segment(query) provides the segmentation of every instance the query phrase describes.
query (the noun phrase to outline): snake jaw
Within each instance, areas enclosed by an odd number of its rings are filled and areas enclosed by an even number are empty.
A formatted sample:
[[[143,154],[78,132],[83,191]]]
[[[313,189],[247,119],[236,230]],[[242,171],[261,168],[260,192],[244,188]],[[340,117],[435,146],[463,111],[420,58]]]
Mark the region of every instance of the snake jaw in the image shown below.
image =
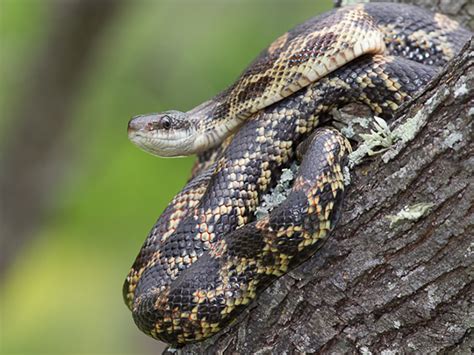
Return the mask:
[[[193,153],[193,143],[195,139],[196,131],[196,127],[191,121],[187,119],[187,114],[179,111],[168,111],[161,113],[154,113],[136,116],[129,121],[127,130],[129,140],[143,150],[154,155],[164,157],[175,157],[189,155]]]

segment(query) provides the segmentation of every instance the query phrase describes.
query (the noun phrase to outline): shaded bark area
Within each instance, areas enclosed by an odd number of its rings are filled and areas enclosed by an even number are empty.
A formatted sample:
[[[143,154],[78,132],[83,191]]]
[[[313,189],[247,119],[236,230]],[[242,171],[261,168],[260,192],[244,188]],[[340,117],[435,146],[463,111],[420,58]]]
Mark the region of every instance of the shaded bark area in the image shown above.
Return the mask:
[[[22,105],[9,120],[9,137],[15,137],[2,145],[2,158],[0,162],[0,175],[2,254],[0,260],[0,277],[5,271],[6,267],[35,230],[61,179],[64,168],[70,161],[70,147],[65,144],[64,140],[70,127],[74,101],[94,53],[96,41],[104,31],[122,4],[123,0],[73,0],[53,2],[49,5],[54,13],[51,31],[38,57],[27,72],[28,84],[21,96]]]
[[[397,144],[384,154],[369,158],[353,170],[341,221],[328,240],[318,253],[269,287],[234,324],[205,342],[184,347],[181,353],[297,353],[302,352],[328,354],[353,353],[371,354],[420,353],[470,353],[474,345],[472,302],[474,291],[474,218],[472,178],[474,170],[472,121],[474,114],[474,45],[471,41],[457,58],[408,106],[401,110],[393,126],[397,127],[408,122],[422,122],[413,139]],[[430,204],[431,208],[418,218],[411,216],[392,224],[390,217],[407,208],[421,203]],[[414,125],[406,125],[408,134]]]

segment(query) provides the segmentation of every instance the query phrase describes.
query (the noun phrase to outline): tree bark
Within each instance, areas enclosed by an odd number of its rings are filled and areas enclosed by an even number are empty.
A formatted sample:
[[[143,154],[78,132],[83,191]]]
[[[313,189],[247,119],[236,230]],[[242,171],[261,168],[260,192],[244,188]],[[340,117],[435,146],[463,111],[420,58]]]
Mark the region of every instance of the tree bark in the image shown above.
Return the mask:
[[[332,354],[352,353],[373,354],[426,353],[470,353],[474,346],[472,296],[474,292],[474,276],[473,199],[472,178],[474,169],[472,120],[474,113],[474,44],[471,40],[460,55],[408,106],[402,109],[392,127],[405,127],[407,135],[416,133],[413,137],[400,141],[383,154],[368,158],[351,172],[351,182],[340,222],[325,245],[314,256],[270,286],[234,324],[207,341],[183,347],[181,353],[251,353],[266,354],[309,353]],[[421,205],[429,207],[420,214],[412,211]]]

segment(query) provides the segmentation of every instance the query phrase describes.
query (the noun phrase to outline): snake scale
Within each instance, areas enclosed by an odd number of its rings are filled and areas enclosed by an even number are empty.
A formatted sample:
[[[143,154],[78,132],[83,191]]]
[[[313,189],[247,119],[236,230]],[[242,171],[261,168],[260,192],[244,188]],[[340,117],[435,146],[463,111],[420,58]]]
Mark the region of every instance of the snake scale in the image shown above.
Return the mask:
[[[202,340],[218,332],[232,320],[274,280],[315,253],[337,223],[344,194],[343,172],[351,147],[347,140],[333,128],[320,127],[329,110],[354,102],[365,104],[377,115],[388,119],[439,71],[460,49],[472,34],[445,16],[407,5],[383,3],[370,3],[341,8],[311,19],[280,36],[251,63],[234,84],[217,96],[186,113],[174,111],[138,116],[129,121],[129,137],[138,146],[156,155],[174,156],[198,153],[198,159],[189,182],[167,207],[151,230],[126,279],[123,289],[124,298],[138,327],[148,335],[177,346]],[[254,213],[262,198],[277,182],[283,169],[295,161],[297,148],[303,140],[305,149],[299,170],[287,199],[263,218],[256,220]]]

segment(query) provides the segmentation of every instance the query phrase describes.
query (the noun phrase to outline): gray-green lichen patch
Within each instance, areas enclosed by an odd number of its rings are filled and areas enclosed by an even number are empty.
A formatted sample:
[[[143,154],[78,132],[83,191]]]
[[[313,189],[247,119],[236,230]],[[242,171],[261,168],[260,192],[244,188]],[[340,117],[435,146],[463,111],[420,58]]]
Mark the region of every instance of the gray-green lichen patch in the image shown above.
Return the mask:
[[[343,174],[344,186],[346,186],[350,185],[351,181],[351,179],[350,170],[348,166],[344,166],[343,170]]]
[[[402,124],[395,128],[393,132],[396,137],[401,141],[405,143],[414,139],[416,135],[426,123],[428,116],[427,110],[425,109],[423,110],[419,110],[414,116],[409,118]],[[429,99],[426,103],[426,107],[435,109],[449,94],[448,90],[444,88],[438,91],[436,95]]]
[[[443,138],[442,145],[445,149],[446,148],[456,149],[456,143],[461,142],[464,138],[464,137],[463,133],[457,130],[456,131],[456,126],[451,122],[447,124],[446,129],[442,131]]]
[[[416,136],[426,124],[429,117],[429,113],[435,111],[441,102],[443,102],[449,94],[448,88],[442,86],[436,93],[436,94],[427,101],[423,109],[419,110],[413,117],[409,117],[406,121],[395,128],[392,133],[393,133],[394,142],[396,142],[382,157],[383,162],[386,163],[396,157],[409,141],[413,140]]]
[[[385,217],[390,220],[390,228],[402,221],[406,220],[415,221],[427,214],[434,205],[433,203],[418,203],[413,205],[405,207],[395,215],[389,215]]]
[[[372,355],[372,353],[369,349],[368,347],[364,346],[363,346],[359,348],[360,353],[363,355]]]
[[[461,141],[462,141],[463,137],[462,133],[461,133],[457,131],[449,134],[444,141],[444,145],[449,148],[453,148],[455,144]]]
[[[467,87],[466,83],[463,83],[456,87],[454,91],[454,95],[456,98],[461,97],[469,93],[469,89]]]
[[[389,149],[394,143],[397,138],[390,129],[386,121],[379,117],[373,116],[372,123],[373,129],[370,130],[370,133],[361,133],[358,135],[362,138],[362,142],[359,146],[349,157],[349,165],[351,168],[359,164],[366,155],[373,155],[382,153]]]
[[[367,117],[353,117],[353,119],[340,129],[341,132],[346,138],[353,139],[357,140],[358,136],[358,127],[362,128],[367,129],[372,121],[372,119]]]
[[[330,112],[333,119],[332,125],[339,130],[346,138],[361,142],[360,132],[367,132],[373,120],[373,116],[367,106],[350,104],[340,109],[335,109]],[[351,112],[347,112],[348,109]]]
[[[255,211],[255,215],[258,220],[266,216],[276,207],[285,201],[290,191],[290,188],[295,177],[297,173],[299,166],[294,162],[289,169],[283,169],[281,176],[276,186],[272,189],[266,194],[262,196],[262,201]]]

